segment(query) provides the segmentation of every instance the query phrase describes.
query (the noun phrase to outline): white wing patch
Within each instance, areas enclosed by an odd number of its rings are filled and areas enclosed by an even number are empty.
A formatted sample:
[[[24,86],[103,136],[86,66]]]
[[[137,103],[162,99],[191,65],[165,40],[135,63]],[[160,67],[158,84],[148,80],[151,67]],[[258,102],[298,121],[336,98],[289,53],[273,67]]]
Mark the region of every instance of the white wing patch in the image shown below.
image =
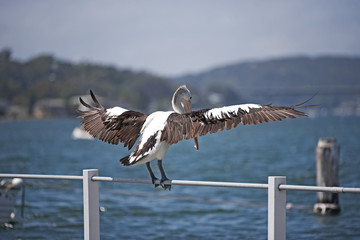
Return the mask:
[[[255,104],[243,104],[239,105],[236,105],[228,106],[220,108],[214,108],[204,113],[204,116],[209,119],[222,119],[224,114],[226,116],[231,113],[236,114],[239,110],[240,109],[244,111],[249,112],[250,110],[250,108],[261,108],[261,105]]]
[[[129,110],[119,107],[114,107],[112,108],[106,109],[106,113],[109,117],[118,116],[127,111]]]

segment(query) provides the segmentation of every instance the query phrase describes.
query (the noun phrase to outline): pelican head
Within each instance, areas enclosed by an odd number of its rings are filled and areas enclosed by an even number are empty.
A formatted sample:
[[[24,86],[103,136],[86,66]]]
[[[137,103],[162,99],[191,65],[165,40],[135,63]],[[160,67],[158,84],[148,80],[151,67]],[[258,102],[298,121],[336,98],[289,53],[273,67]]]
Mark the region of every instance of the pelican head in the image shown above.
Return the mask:
[[[192,98],[191,93],[187,87],[185,86],[187,85],[183,85],[179,87],[175,92],[172,99],[172,106],[174,111],[181,114],[190,113],[192,112],[191,101]],[[196,137],[194,137],[195,148],[198,150],[199,149],[198,138]]]

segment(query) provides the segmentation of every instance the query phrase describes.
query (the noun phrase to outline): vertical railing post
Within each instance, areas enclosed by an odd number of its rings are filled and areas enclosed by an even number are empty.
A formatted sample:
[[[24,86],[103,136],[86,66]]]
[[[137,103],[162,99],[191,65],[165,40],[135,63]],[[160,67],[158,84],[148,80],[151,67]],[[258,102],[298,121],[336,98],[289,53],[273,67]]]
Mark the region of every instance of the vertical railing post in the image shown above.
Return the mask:
[[[286,190],[279,190],[279,184],[286,184],[286,176],[269,176],[268,179],[268,240],[286,240]]]
[[[91,180],[93,176],[98,176],[98,169],[91,169],[87,170],[83,170],[83,197],[84,219],[84,240],[100,240],[100,231],[99,208],[99,183]]]

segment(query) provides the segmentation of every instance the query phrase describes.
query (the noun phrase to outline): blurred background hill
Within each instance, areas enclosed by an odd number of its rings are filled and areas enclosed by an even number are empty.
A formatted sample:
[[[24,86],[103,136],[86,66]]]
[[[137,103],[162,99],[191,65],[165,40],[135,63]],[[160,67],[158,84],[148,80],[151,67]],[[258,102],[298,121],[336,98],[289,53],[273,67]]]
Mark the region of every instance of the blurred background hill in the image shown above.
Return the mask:
[[[251,102],[266,104],[297,104],[318,93],[311,103],[320,104],[321,108],[314,110],[313,115],[360,115],[360,58],[352,57],[293,57],[237,63],[221,66],[195,74],[189,74],[173,78],[156,75],[151,73],[117,68],[113,66],[91,63],[73,63],[48,55],[40,55],[23,62],[12,59],[10,50],[5,49],[0,52],[0,114],[2,118],[41,118],[74,116],[78,105],[78,97],[84,95],[91,89],[102,98],[102,103],[106,106],[120,105],[124,107],[146,112],[171,109],[170,101],[173,91],[178,85],[187,84],[195,96],[193,101],[194,109],[212,106],[219,106]]]
[[[300,57],[293,57],[281,58],[259,61],[253,61],[231,64],[224,66],[218,67],[196,74],[182,76],[174,79],[179,83],[185,83],[193,85],[197,87],[208,96],[213,96],[213,103],[220,104],[224,103],[229,104],[235,104],[240,100],[247,102],[259,102],[263,104],[271,103],[276,104],[295,104],[303,101],[317,93],[312,103],[321,104],[322,115],[333,114],[338,115],[359,113],[358,105],[360,104],[360,58],[354,57],[336,56],[310,57],[302,56]]]
[[[74,64],[67,61],[61,60],[49,55],[43,55],[32,58],[30,60],[22,62],[11,59],[11,51],[7,50],[1,51],[0,68],[0,95],[1,109],[0,114],[4,117],[13,118],[34,117],[38,118],[49,117],[66,117],[74,114],[78,103],[78,97],[81,95],[88,95],[91,88],[98,96],[104,96],[104,106],[118,105],[141,110],[152,110],[156,109],[167,108],[168,100],[173,91],[173,87],[167,79],[144,72],[136,72],[126,69],[118,69],[111,66],[89,63],[82,63]]]

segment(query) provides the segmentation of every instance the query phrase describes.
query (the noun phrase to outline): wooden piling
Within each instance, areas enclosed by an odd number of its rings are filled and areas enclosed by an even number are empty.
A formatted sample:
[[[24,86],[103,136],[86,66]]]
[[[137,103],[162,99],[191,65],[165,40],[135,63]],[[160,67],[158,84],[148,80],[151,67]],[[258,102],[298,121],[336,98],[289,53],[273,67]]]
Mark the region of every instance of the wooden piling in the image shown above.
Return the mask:
[[[317,145],[316,152],[316,170],[317,186],[335,187],[339,186],[339,176],[338,172],[339,166],[339,159],[340,147],[337,143],[335,138],[320,138]],[[336,213],[340,212],[339,197],[337,193],[323,192],[317,192],[317,202],[314,206],[313,210],[317,213],[325,214],[330,213]]]

